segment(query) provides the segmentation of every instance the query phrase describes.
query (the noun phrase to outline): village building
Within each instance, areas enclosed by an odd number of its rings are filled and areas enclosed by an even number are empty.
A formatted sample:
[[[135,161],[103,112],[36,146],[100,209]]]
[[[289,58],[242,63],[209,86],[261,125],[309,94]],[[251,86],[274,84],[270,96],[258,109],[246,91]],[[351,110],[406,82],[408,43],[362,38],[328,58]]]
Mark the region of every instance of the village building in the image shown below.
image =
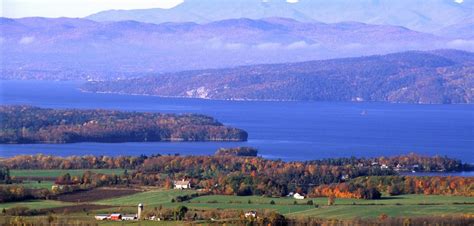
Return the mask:
[[[397,164],[395,170],[398,171],[402,169],[403,167],[403,165],[399,164]]]
[[[189,189],[191,188],[191,184],[189,180],[185,180],[183,179],[180,181],[174,181],[174,188],[177,189]]]
[[[389,168],[386,164],[382,164],[380,168],[383,169],[388,169]]]
[[[300,193],[295,193],[293,196],[293,198],[301,200],[305,198],[305,197],[299,194]]]

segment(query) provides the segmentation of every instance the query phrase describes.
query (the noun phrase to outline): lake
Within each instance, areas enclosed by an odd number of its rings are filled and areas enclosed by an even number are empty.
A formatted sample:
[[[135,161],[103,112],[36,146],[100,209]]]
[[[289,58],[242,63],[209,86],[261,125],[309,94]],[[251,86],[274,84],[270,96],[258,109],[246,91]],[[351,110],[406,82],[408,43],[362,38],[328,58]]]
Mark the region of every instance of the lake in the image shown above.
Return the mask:
[[[213,116],[223,123],[246,130],[249,134],[249,142],[182,142],[128,143],[113,144],[95,143],[0,145],[0,155],[4,157],[22,154],[44,153],[64,156],[89,154],[98,155],[126,155],[155,154],[212,155],[219,147],[252,146],[257,148],[263,157],[288,161],[357,156],[358,157],[391,156],[414,152],[425,155],[446,155],[450,157],[461,159],[466,162],[474,163],[474,105],[432,105],[369,103],[302,102],[226,101],[125,95],[84,93],[78,90],[79,82],[36,81],[0,81],[0,104],[23,104],[54,108],[97,108],[133,111],[147,111],[169,113],[199,113]]]

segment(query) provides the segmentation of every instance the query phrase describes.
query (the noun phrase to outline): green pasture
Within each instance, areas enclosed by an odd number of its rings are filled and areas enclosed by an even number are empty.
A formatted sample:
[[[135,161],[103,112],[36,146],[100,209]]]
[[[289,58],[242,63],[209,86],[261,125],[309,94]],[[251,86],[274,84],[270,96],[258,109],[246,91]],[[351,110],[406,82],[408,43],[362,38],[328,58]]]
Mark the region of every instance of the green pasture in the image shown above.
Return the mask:
[[[85,171],[90,171],[98,173],[113,175],[112,174],[120,175],[124,173],[125,169],[73,169],[69,170],[59,169],[54,169],[52,170],[10,170],[10,174],[11,176],[20,177],[57,177],[65,174],[68,173],[72,176],[82,176]],[[128,170],[129,173],[132,170]]]

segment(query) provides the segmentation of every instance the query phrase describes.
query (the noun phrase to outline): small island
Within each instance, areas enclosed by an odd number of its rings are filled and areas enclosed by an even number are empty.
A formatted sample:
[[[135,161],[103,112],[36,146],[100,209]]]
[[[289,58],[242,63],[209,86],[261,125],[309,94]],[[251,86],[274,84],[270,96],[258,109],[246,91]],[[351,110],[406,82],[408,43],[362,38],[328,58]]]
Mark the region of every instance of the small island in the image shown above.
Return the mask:
[[[216,156],[231,156],[250,157],[256,157],[258,153],[258,151],[256,148],[250,147],[237,147],[233,148],[222,148],[218,149],[215,153]]]
[[[172,114],[150,113],[130,112],[110,110],[89,110],[67,109],[62,110],[42,108],[30,106],[5,105],[0,107],[0,143],[7,144],[50,143],[101,142],[105,143],[128,142],[188,141],[247,141],[248,134],[243,130],[226,126],[209,116],[194,114]]]

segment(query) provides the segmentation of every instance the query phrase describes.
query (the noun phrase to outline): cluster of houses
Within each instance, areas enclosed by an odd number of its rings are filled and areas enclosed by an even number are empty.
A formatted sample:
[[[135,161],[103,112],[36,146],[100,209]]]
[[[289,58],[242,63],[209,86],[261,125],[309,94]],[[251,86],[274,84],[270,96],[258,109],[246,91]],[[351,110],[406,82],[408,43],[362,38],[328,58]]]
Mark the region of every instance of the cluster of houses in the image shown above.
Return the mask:
[[[123,214],[119,213],[105,214],[101,214],[95,215],[95,219],[98,220],[102,221],[106,220],[115,221],[135,221],[141,219],[144,207],[142,203],[138,204],[138,210],[137,214]]]
[[[380,167],[380,169],[387,169],[392,168],[397,171],[408,171],[415,172],[421,167],[417,164],[415,164],[411,166],[405,166],[401,164],[397,164],[397,165],[393,167],[387,165],[388,164],[381,164],[377,162],[372,162],[371,165],[373,167]]]
[[[102,220],[120,221],[131,221],[138,220],[138,216],[136,215],[123,215],[119,213],[115,213],[111,214],[99,214],[95,216],[95,219],[97,220],[104,221]]]

